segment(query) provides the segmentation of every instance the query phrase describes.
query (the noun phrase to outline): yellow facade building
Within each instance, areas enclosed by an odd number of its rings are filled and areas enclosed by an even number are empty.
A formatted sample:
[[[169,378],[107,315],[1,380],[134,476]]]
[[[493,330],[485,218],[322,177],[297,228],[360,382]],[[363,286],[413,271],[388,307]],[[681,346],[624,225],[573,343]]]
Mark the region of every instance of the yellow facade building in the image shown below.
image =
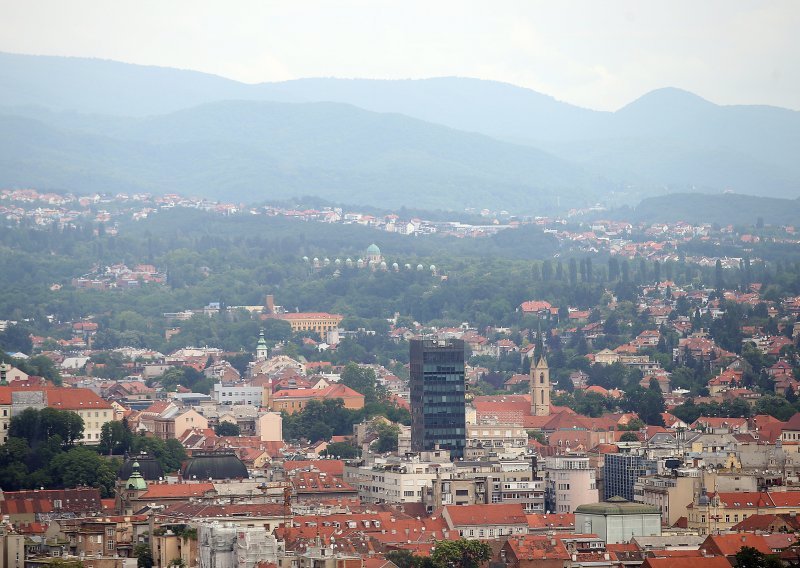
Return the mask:
[[[305,331],[310,331],[318,334],[321,339],[325,339],[328,332],[336,330],[343,319],[343,315],[321,312],[301,312],[297,313],[287,313],[277,316],[290,324],[293,333]]]

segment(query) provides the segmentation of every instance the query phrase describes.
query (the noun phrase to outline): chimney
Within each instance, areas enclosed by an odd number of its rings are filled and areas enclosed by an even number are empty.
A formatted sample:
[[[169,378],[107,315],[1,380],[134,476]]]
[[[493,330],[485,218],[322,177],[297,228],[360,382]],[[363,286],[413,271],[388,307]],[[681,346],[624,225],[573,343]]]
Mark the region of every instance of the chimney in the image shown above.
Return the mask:
[[[265,307],[268,314],[274,314],[274,298],[272,294],[268,294],[266,297],[265,303]]]

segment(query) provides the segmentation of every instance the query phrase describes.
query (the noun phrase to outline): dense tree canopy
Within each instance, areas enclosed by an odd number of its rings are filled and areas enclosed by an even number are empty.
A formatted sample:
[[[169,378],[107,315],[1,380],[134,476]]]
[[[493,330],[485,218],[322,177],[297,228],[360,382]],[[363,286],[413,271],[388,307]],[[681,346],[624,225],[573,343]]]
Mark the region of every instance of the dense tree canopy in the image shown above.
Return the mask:
[[[231,422],[223,421],[214,426],[215,433],[219,436],[240,436],[240,427],[236,424]]]
[[[22,438],[33,448],[47,441],[58,438],[66,450],[71,447],[83,437],[84,424],[82,419],[77,413],[47,407],[40,410],[29,407],[12,417],[8,433],[9,437]]]

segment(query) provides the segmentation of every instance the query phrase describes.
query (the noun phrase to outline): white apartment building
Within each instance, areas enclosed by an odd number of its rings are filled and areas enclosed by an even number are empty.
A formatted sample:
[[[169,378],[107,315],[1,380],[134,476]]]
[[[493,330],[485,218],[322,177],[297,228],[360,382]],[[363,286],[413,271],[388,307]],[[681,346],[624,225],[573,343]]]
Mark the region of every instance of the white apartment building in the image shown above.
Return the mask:
[[[588,456],[581,454],[566,454],[568,455],[545,457],[543,475],[546,482],[546,510],[555,513],[572,513],[580,505],[599,502],[599,494],[596,482],[596,472],[590,465]]]
[[[346,464],[344,470],[344,480],[352,486],[358,488],[359,498],[363,501],[371,503],[421,503],[425,494],[431,492],[433,481],[438,477],[445,479],[449,478],[454,469],[454,464],[449,461],[449,452],[430,452],[430,454],[442,453],[441,461],[427,461],[423,453],[422,459],[416,456],[400,459],[376,459],[375,463],[354,465]]]
[[[545,481],[534,477],[530,462],[523,460],[516,461],[481,461],[477,462],[465,461],[455,462],[455,468],[450,477],[433,481],[433,491],[426,503],[431,511],[445,505],[514,503],[522,505],[526,513],[545,513]]]
[[[472,450],[482,449],[484,452],[501,453],[513,455],[519,455],[525,452],[527,448],[528,438],[527,432],[522,425],[514,424],[499,424],[467,424],[467,455],[469,456]]]
[[[231,385],[225,385],[222,383],[214,383],[213,398],[219,404],[225,404],[229,405],[238,404],[245,404],[259,407],[262,405],[263,393],[263,387],[259,386]]]

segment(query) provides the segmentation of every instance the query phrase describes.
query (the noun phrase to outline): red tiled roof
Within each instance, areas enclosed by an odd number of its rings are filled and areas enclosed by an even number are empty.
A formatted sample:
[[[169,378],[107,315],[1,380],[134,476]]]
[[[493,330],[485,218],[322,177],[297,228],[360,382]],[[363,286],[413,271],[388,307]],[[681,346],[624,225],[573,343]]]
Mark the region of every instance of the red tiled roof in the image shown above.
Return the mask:
[[[290,320],[316,318],[320,319],[343,318],[343,316],[338,314],[332,314],[324,312],[302,312],[296,313],[292,312],[290,313],[280,314],[278,319]]]
[[[142,411],[142,413],[151,414],[160,414],[166,410],[172,403],[171,401],[157,401],[152,404]]]
[[[179,484],[150,484],[147,491],[141,497],[141,499],[175,499],[197,497],[203,496],[206,492],[215,490],[212,483],[181,483]]]
[[[795,413],[785,424],[783,428],[784,431],[800,431],[800,413]]]
[[[606,550],[610,552],[620,553],[621,552],[639,552],[639,547],[634,543],[621,543],[617,544],[606,544]]]
[[[451,520],[448,524],[452,528],[461,526],[494,525],[503,525],[520,524],[527,525],[527,518],[522,505],[516,504],[487,504],[452,506],[445,506],[443,514]]]
[[[766,494],[775,507],[800,507],[800,492],[796,491],[782,491],[780,492],[770,492]]]
[[[287,398],[344,398],[363,397],[363,395],[345,385],[337,383],[321,389],[309,389],[305,388],[284,390],[276,391],[274,395],[274,399]]]
[[[765,541],[762,535],[758,535],[750,533],[738,533],[734,534],[709,535],[700,547],[710,552],[721,554],[724,556],[733,556],[744,547],[752,547],[765,554],[771,554],[771,550]]]
[[[702,416],[690,425],[693,429],[702,426],[714,428],[721,428],[725,427],[730,428],[739,428],[747,424],[747,419],[743,418],[713,417]]]
[[[337,493],[350,492],[357,493],[357,490],[337,476],[324,473],[296,470],[290,476],[290,480],[294,488],[296,493],[310,493],[314,494]]]
[[[526,516],[529,528],[532,529],[569,528],[574,529],[575,521],[575,515],[572,513],[563,513],[559,514],[527,514]]]
[[[548,536],[544,535],[526,535],[519,537],[512,537],[508,539],[507,544],[512,550],[514,555],[518,561],[551,560],[562,560],[566,561],[570,559],[570,555],[566,548],[563,541],[559,539],[552,539]]]
[[[477,413],[488,413],[501,412],[505,413],[512,412],[519,412],[523,414],[530,414],[531,401],[529,395],[487,395],[485,396],[478,396],[473,399],[473,405],[476,409]]]
[[[73,489],[53,490],[31,490],[11,492],[5,492],[0,503],[0,513],[8,515],[43,513],[50,513],[56,511],[79,513],[99,511],[102,507],[100,493],[97,488],[77,488]],[[55,507],[55,501],[60,501],[60,507]]]
[[[551,309],[552,305],[545,301],[539,301],[534,300],[530,301],[526,301],[521,304],[520,307],[522,311],[528,313],[532,312],[547,311]]]
[[[289,473],[299,469],[313,468],[319,471],[327,474],[340,476],[343,475],[344,461],[340,460],[291,460],[283,462],[283,467],[286,472]]]
[[[703,556],[699,549],[695,550],[651,550],[647,552],[651,557],[660,558],[685,557],[698,557]]]
[[[12,393],[16,391],[35,392],[44,392],[49,407],[64,410],[111,409],[111,405],[99,396],[95,392],[85,388],[55,387],[48,387],[34,386],[30,387],[16,386],[0,386],[0,404],[11,405]]]
[[[181,503],[169,507],[159,514],[170,517],[179,517],[188,519],[205,518],[220,518],[236,516],[283,517],[284,513],[283,504],[269,503],[247,503],[225,504]]]
[[[730,562],[723,556],[712,556],[704,557],[680,557],[658,558],[646,558],[643,563],[641,568],[731,568]]]
[[[797,539],[794,534],[766,534],[761,536],[771,551],[777,551],[782,550],[791,546],[797,542]]]

